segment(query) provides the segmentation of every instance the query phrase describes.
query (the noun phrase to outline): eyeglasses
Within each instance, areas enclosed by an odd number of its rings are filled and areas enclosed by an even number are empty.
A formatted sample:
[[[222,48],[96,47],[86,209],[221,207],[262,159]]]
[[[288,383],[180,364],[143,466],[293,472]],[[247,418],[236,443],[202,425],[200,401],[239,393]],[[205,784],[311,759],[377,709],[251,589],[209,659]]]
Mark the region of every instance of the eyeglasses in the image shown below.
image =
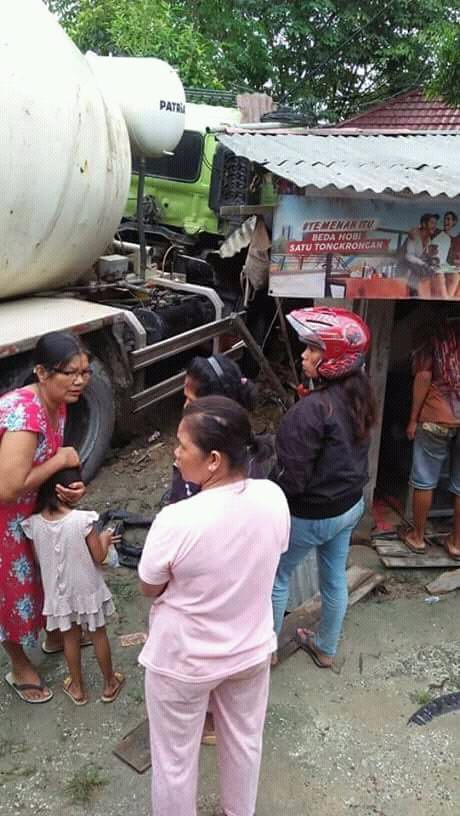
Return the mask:
[[[83,370],[67,369],[62,369],[55,367],[48,369],[54,373],[62,375],[70,379],[74,382],[80,378],[84,381],[88,381],[93,373],[93,369],[89,367]]]

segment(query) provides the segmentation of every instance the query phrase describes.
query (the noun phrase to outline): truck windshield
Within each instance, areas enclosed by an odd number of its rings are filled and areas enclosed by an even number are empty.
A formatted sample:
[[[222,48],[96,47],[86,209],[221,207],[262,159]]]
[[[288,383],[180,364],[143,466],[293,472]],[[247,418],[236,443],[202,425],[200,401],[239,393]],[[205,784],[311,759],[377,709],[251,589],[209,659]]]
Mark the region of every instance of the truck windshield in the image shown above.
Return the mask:
[[[185,131],[172,156],[165,156],[157,158],[150,158],[146,160],[146,176],[165,178],[176,181],[189,182],[196,182],[200,176],[204,139],[201,133],[190,131]],[[134,174],[139,172],[139,160],[134,157],[132,169]]]

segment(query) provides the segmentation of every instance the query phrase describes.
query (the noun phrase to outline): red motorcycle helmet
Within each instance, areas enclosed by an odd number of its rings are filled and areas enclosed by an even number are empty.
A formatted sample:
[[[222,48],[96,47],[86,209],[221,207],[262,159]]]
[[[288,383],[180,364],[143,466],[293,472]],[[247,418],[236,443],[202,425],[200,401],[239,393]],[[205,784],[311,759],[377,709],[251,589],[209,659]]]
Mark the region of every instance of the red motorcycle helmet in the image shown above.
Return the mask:
[[[345,309],[319,306],[294,310],[285,317],[297,333],[299,340],[309,346],[321,349],[323,353],[322,361],[318,367],[318,373],[325,379],[336,379],[347,375],[363,366],[366,354],[369,350],[371,338],[370,330],[364,321],[357,315]]]

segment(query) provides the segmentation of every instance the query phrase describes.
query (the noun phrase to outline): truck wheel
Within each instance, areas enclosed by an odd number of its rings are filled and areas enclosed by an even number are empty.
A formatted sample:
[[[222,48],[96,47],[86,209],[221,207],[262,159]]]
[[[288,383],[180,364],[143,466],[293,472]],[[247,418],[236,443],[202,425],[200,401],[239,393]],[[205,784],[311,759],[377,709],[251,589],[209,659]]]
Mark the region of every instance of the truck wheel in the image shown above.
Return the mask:
[[[69,407],[65,433],[64,444],[73,446],[79,451],[82,468],[82,478],[87,483],[93,479],[104,460],[110,447],[111,440],[114,429],[115,417],[113,391],[110,381],[102,365],[98,359],[92,359],[93,374],[78,403]]]

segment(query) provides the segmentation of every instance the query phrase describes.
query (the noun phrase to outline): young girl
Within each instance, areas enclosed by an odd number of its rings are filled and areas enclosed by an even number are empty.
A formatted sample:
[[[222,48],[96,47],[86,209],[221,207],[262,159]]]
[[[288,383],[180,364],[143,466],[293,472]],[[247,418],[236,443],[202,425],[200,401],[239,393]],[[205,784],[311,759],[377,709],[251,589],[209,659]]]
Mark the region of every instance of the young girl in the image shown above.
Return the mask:
[[[105,626],[106,619],[115,612],[111,594],[97,565],[104,561],[109,545],[115,541],[111,531],[97,533],[94,527],[99,515],[92,511],[75,510],[57,496],[56,485],[67,486],[81,479],[78,468],[69,468],[58,472],[42,485],[38,493],[35,514],[22,523],[25,535],[31,540],[41,572],[45,598],[43,614],[47,616],[47,630],[52,631],[58,629],[63,632],[64,652],[69,672],[63,683],[63,692],[77,705],[83,705],[88,702],[81,671],[81,652],[80,647],[81,627],[87,627],[104,680],[104,685],[101,701],[105,703],[113,702],[117,697],[125,679],[122,673],[113,671],[110,646]]]

